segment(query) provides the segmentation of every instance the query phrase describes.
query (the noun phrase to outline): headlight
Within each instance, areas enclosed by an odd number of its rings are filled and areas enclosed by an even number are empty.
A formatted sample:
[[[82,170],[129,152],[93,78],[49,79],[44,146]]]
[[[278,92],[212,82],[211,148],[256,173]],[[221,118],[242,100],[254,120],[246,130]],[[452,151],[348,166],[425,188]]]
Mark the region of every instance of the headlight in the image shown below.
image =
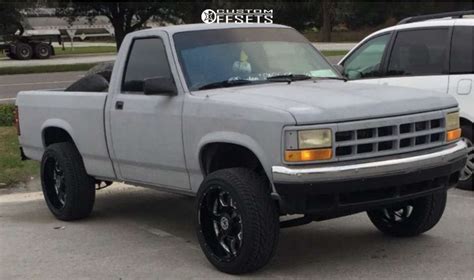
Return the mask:
[[[332,131],[329,129],[319,129],[315,130],[288,131],[286,134],[286,148],[284,157],[286,162],[303,162],[323,160],[328,160],[332,158]]]
[[[446,141],[450,142],[453,141],[460,139],[461,135],[460,122],[459,112],[454,112],[456,113],[451,113],[447,114],[446,119]]]
[[[446,121],[446,130],[448,130],[448,131],[460,128],[460,119],[459,112],[454,112],[456,113],[451,113],[447,114]]]
[[[298,149],[306,149],[321,148],[332,147],[332,134],[330,129],[319,129],[317,130],[308,130],[298,131]]]

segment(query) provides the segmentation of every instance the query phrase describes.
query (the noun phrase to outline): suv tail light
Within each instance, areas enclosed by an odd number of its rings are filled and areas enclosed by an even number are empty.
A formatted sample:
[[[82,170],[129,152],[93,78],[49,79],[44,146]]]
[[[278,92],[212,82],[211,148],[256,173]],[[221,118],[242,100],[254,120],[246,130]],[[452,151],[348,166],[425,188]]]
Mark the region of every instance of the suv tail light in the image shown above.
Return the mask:
[[[17,132],[18,135],[21,135],[20,126],[19,115],[18,106],[15,106],[14,113],[14,122]]]

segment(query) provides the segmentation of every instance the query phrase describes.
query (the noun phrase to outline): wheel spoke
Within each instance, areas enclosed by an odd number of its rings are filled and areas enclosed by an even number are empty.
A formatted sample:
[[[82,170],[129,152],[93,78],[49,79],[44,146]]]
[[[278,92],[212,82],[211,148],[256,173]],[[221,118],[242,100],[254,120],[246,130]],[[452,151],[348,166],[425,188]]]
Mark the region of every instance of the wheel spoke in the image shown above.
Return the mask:
[[[233,237],[228,238],[230,239],[230,251],[233,256],[236,256],[237,254],[237,239]]]
[[[231,252],[229,247],[226,243],[228,235],[226,233],[222,232],[221,232],[217,238],[218,238],[219,243],[224,250],[225,250],[227,254],[230,254]]]
[[[224,207],[228,207],[229,205],[229,196],[227,192],[225,192],[221,191],[219,194],[219,202],[220,206]]]

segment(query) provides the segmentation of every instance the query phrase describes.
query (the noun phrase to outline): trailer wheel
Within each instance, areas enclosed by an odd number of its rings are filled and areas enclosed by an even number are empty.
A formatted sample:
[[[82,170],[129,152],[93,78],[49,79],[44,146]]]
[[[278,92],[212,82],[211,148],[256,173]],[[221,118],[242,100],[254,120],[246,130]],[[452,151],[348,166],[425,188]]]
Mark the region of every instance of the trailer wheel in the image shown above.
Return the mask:
[[[16,58],[20,60],[27,60],[32,58],[33,52],[32,47],[29,45],[21,42],[16,44]]]
[[[39,43],[34,46],[34,57],[40,59],[46,59],[50,57],[52,53],[52,49],[50,45],[48,44],[43,43]]]

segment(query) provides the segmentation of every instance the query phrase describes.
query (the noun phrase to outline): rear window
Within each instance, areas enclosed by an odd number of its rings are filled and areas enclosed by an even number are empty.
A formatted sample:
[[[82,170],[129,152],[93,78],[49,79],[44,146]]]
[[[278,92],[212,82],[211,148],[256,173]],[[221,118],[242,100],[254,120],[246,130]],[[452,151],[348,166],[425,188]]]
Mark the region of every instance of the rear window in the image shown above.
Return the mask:
[[[473,66],[474,62],[473,47],[474,38],[473,34],[474,28],[473,26],[458,26],[454,29],[451,49],[450,72],[452,74],[463,74],[474,73]]]
[[[447,54],[449,38],[448,39],[449,31],[446,27],[442,29],[427,29],[400,31],[397,35],[391,55],[388,68],[387,76],[405,76],[428,75],[436,75],[445,74],[445,65]]]

